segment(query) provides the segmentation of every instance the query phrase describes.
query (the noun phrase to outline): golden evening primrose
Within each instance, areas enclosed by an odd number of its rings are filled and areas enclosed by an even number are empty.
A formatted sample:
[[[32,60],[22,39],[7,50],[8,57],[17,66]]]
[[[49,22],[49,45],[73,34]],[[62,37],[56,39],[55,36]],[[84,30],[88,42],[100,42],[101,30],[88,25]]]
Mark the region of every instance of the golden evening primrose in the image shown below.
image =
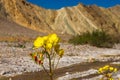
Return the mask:
[[[117,70],[117,68],[114,68],[114,72],[118,71]]]
[[[48,40],[47,41],[52,44],[53,44],[54,47],[59,41],[59,37],[55,34],[51,34],[49,35],[48,36]]]
[[[53,74],[53,72],[56,68],[58,64],[60,59],[64,54],[64,50],[60,48],[60,47],[59,43],[60,39],[56,34],[49,34],[48,36],[38,37],[36,39],[33,44],[34,46],[34,48],[38,48],[33,50],[35,50],[35,52],[31,54],[31,56],[35,63],[42,66],[44,70],[48,75],[50,78],[50,80],[54,80],[53,77],[54,72]],[[48,59],[49,71],[45,68],[43,62],[44,64],[44,60],[45,58]],[[57,61],[57,64],[54,63]]]
[[[60,49],[60,45],[58,44],[54,46],[54,50],[58,53],[59,49]]]
[[[37,37],[37,38],[34,42],[34,47],[37,48],[38,48],[44,45],[44,39],[41,37]]]
[[[109,68],[111,72],[112,71],[115,69],[112,67]]]
[[[52,48],[52,44],[51,43],[47,43],[45,47],[47,49],[45,50],[50,50]]]
[[[48,36],[43,36],[43,40],[46,41],[48,38]]]
[[[112,78],[108,79],[111,80],[115,80]]]
[[[64,50],[62,49],[58,51],[60,52],[58,53],[60,57],[62,57],[64,53]]]
[[[113,66],[106,65],[105,66],[98,69],[98,73],[103,75],[104,76],[100,79],[104,80],[105,77],[105,80],[106,80],[107,77],[107,80],[115,80],[112,78],[112,74],[117,71],[117,68],[111,67]]]

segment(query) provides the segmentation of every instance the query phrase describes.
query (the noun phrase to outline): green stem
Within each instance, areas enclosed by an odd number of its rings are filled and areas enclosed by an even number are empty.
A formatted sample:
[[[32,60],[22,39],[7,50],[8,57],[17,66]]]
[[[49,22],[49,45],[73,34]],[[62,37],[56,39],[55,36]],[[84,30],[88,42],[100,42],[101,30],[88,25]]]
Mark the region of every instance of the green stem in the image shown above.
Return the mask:
[[[52,66],[53,64],[53,70],[55,70],[55,65],[54,67],[55,63],[56,54],[54,53],[53,57],[53,61]]]
[[[50,76],[50,80],[53,80],[53,74],[52,70],[51,59],[50,54],[48,54],[49,60],[49,67],[50,71],[49,76]]]
[[[56,70],[59,63],[60,57],[59,58],[54,70]]]
[[[42,63],[42,66],[44,70],[47,74],[49,77],[49,74],[47,70],[46,69]]]

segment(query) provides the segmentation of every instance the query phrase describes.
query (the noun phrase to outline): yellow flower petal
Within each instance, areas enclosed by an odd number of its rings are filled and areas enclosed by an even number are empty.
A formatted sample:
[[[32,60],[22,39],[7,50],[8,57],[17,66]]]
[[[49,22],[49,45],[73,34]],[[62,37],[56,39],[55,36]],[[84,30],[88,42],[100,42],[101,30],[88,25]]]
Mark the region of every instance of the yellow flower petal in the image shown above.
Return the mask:
[[[58,53],[60,46],[59,44],[58,44],[54,46],[54,50]]]
[[[59,37],[55,34],[50,34],[48,37],[47,43],[48,42],[52,44],[55,45],[59,42]]]
[[[43,39],[45,42],[48,38],[48,36],[44,36]]]
[[[44,45],[44,39],[41,37],[37,37],[37,38],[34,42],[34,47],[37,48],[38,48]]]
[[[110,67],[109,70],[112,71],[115,69],[112,67]]]
[[[117,70],[117,68],[114,68],[114,72],[118,71]]]
[[[101,73],[103,72],[103,69],[101,68],[99,68],[98,72]]]
[[[58,51],[60,52],[58,53],[61,58],[64,54],[64,50],[62,49]]]
[[[45,47],[48,51],[49,50],[52,48],[52,44],[51,43],[47,43]]]

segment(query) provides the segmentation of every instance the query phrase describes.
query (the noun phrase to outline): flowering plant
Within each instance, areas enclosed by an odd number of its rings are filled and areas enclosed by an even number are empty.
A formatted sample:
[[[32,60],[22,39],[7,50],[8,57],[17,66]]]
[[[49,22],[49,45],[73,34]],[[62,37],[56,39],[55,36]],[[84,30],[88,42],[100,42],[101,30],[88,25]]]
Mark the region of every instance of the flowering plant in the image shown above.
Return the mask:
[[[106,65],[103,67],[99,68],[98,73],[103,75],[104,76],[100,79],[103,80],[114,80],[112,77],[112,73],[116,72],[117,70],[118,69],[108,65]]]
[[[34,46],[35,52],[31,54],[32,59],[36,62],[34,63],[41,65],[50,78],[50,80],[54,80],[53,79],[54,70],[56,69],[60,59],[63,55],[64,54],[64,50],[60,48],[60,43],[59,45],[60,38],[55,34],[49,34],[51,35],[41,37],[37,37],[35,41],[34,42]],[[47,60],[48,58],[49,63],[48,61],[49,69],[49,70],[46,69],[43,64],[44,62],[45,57]],[[57,60],[57,62],[55,65],[55,61]]]

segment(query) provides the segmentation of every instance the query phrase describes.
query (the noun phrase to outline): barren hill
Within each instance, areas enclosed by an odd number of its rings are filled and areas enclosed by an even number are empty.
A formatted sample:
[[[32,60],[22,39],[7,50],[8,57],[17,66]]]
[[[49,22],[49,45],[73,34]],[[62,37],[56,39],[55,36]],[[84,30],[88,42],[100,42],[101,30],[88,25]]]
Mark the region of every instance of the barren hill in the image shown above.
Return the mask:
[[[58,10],[51,10],[42,8],[28,2],[25,1],[27,0],[0,0],[0,16],[4,16],[6,19],[14,22],[20,25],[30,29],[38,31],[44,33],[50,33],[55,32],[59,34],[69,34],[71,35],[80,34],[87,31],[91,32],[92,31],[97,29],[106,31],[107,32],[111,34],[116,34],[114,35],[120,34],[120,5],[114,6],[116,7],[108,8],[104,8],[96,6],[97,5],[86,6],[82,4],[78,4],[77,6],[72,7],[68,7],[62,8]]]
[[[14,22],[12,22],[3,18],[0,18],[0,41],[11,41],[15,40],[13,41],[20,39],[21,40],[25,40],[32,39],[39,35],[44,35],[44,33],[41,33],[37,31],[27,28],[24,27],[19,25]]]

